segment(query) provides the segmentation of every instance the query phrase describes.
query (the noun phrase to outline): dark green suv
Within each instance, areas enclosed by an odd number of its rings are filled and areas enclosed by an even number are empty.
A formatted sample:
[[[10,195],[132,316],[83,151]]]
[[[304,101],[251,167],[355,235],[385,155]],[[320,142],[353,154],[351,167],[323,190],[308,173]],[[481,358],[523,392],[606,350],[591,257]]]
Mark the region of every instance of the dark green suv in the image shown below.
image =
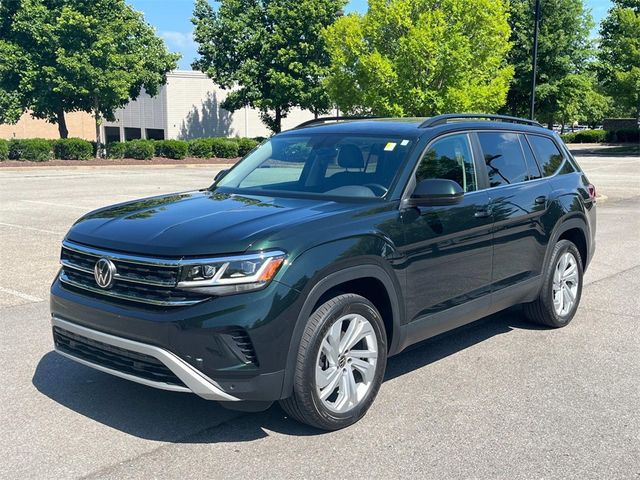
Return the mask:
[[[61,256],[62,269],[51,287],[51,309],[55,348],[60,354],[104,372],[165,390],[188,392],[241,409],[263,409],[277,399],[290,416],[322,429],[339,429],[363,417],[381,387],[387,359],[410,345],[517,304],[523,304],[526,317],[552,328],[568,325],[579,305],[583,274],[595,250],[595,190],[558,136],[532,121],[493,115],[443,115],[425,119],[318,119],[270,138],[204,189],[132,201],[90,212],[75,223],[64,240]]]

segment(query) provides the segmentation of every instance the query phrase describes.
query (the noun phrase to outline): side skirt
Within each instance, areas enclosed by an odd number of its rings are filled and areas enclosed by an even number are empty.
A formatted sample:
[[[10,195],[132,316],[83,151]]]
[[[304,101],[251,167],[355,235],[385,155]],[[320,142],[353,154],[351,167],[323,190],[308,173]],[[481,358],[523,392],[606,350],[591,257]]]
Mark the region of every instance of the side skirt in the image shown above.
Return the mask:
[[[401,326],[401,338],[398,350],[391,353],[393,354],[399,353],[411,345],[481,319],[487,316],[518,304],[535,300],[541,288],[542,276],[537,276],[504,288],[485,296],[431,315],[420,317],[406,325]]]

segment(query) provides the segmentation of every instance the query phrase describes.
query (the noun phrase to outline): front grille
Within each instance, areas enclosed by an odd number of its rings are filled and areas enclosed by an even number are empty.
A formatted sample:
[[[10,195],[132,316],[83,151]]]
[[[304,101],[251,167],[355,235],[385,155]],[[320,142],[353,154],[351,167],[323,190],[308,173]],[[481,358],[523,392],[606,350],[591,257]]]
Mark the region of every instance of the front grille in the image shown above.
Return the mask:
[[[175,385],[185,386],[183,382],[168,368],[164,364],[154,357],[110,345],[81,336],[58,327],[53,327],[54,342],[57,349],[74,357],[120,372],[125,373],[148,380]]]
[[[79,289],[95,294],[126,302],[137,302],[163,306],[175,306],[188,305],[200,302],[209,297],[204,295],[175,289],[178,282],[180,267],[177,261],[137,257],[111,252],[105,252],[66,242],[62,246],[61,258],[62,270],[60,277],[61,282],[67,287],[73,289]],[[116,268],[115,280],[111,288],[105,289],[98,286],[93,273],[96,262],[104,256],[112,261]]]

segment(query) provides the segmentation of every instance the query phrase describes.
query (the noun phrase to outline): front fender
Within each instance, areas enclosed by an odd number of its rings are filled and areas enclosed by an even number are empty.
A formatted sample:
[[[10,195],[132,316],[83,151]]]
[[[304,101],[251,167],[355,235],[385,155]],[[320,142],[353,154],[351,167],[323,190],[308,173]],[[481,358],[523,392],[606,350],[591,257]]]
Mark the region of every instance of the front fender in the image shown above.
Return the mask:
[[[325,293],[334,287],[343,283],[362,278],[373,278],[381,282],[386,290],[390,300],[392,313],[392,342],[390,346],[390,353],[394,353],[400,340],[400,325],[404,316],[401,282],[394,269],[395,248],[385,239],[371,234],[333,241],[311,248],[293,259],[281,281],[301,292],[301,303],[298,318],[291,336],[288,352],[282,398],[288,397],[292,393],[294,375],[299,345],[308,320],[315,306]]]

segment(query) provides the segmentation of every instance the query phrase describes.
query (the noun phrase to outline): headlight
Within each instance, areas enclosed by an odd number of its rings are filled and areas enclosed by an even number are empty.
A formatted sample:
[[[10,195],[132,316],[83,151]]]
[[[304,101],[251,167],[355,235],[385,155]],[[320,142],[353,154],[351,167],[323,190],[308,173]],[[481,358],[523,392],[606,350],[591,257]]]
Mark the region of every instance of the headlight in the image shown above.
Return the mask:
[[[287,255],[280,251],[271,251],[258,254],[242,255],[215,259],[191,260],[182,266],[180,280],[176,288],[212,295],[226,295],[260,289],[266,286],[273,278],[284,262]]]

